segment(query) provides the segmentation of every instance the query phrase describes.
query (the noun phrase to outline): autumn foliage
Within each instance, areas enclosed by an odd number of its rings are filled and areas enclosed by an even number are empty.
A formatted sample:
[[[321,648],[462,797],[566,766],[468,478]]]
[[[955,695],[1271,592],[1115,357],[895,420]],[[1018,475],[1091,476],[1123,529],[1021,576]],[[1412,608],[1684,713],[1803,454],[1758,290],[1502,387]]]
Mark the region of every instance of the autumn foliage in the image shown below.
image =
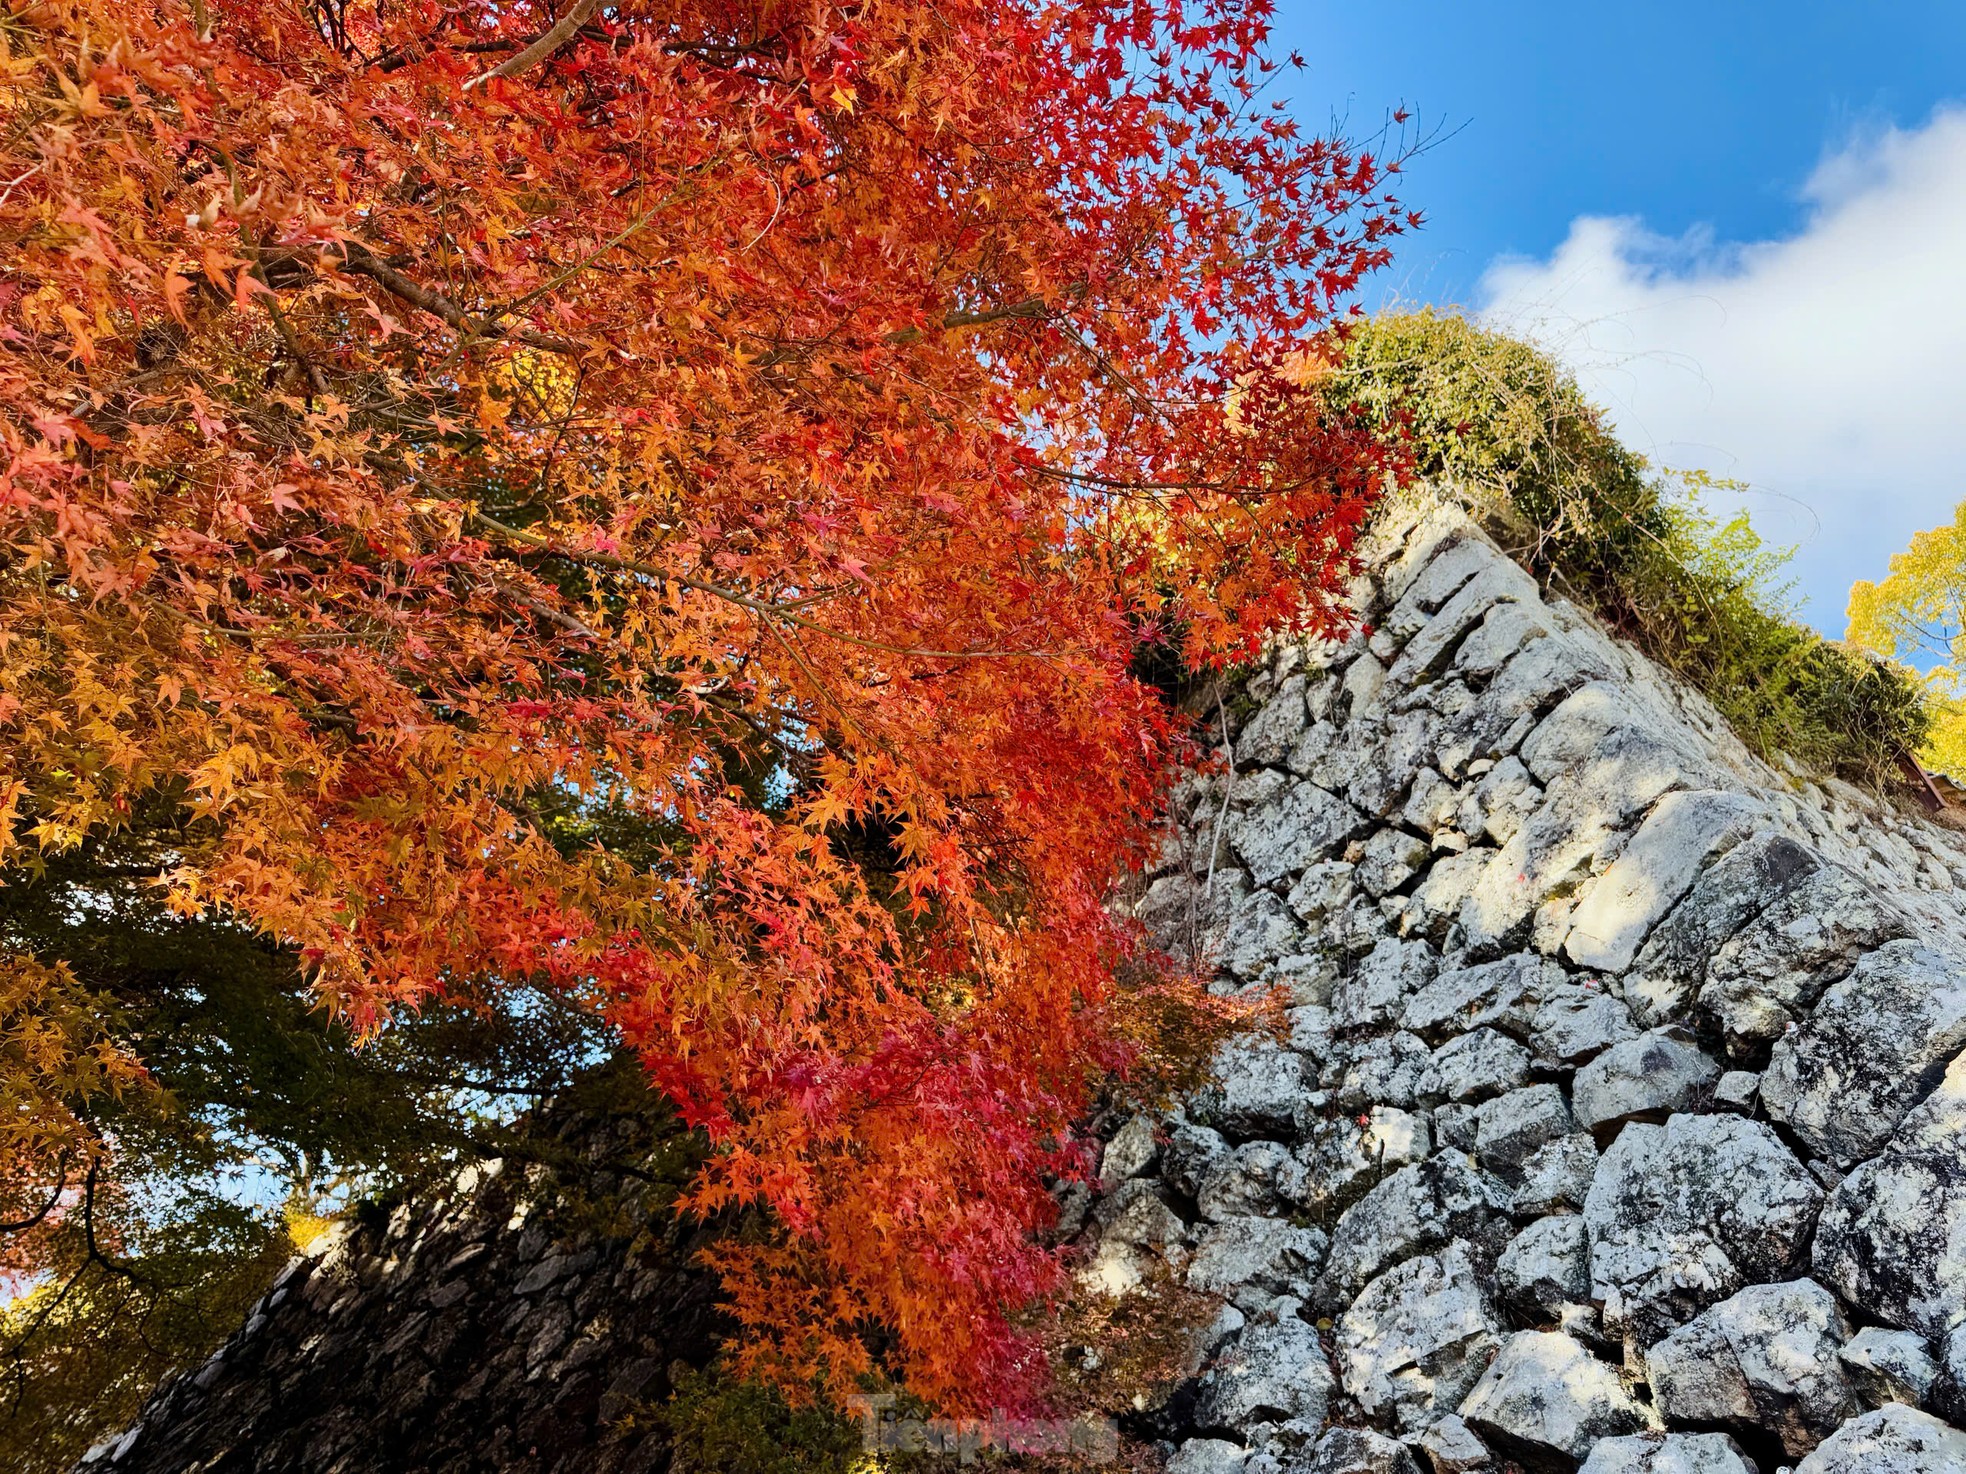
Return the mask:
[[[655,6],[418,0],[33,0],[5,14],[0,163],[0,877],[142,824],[169,836],[155,884],[179,912],[233,915],[297,951],[325,1002],[368,1029],[431,997],[545,987],[601,1012],[715,1147],[691,1205],[769,1210],[723,1264],[751,1370],[843,1386],[878,1345],[918,1391],[959,1407],[1016,1399],[1037,1382],[1006,1313],[1054,1287],[1045,1175],[1080,1167],[1071,1127],[1109,1071],[1150,1068],[1165,1020],[1201,1001],[1153,970],[1106,901],[1143,853],[1182,731],[1128,668],[1142,640],[1173,640],[1192,664],[1229,659],[1280,622],[1328,625],[1384,456],[1301,391],[1326,371],[1331,317],[1401,224],[1380,161],[1297,129],[1266,97],[1265,0],[682,1]],[[52,958],[0,957],[0,1151],[41,1164],[97,1149],[87,1098],[142,1083]]]
[[[1930,721],[1916,755],[1922,763],[1959,781],[1966,778],[1966,502],[1956,507],[1951,523],[1913,534],[1907,547],[1890,558],[1886,576],[1879,581],[1861,580],[1854,584],[1848,602],[1846,640],[1884,659],[1909,662],[1925,694]]]

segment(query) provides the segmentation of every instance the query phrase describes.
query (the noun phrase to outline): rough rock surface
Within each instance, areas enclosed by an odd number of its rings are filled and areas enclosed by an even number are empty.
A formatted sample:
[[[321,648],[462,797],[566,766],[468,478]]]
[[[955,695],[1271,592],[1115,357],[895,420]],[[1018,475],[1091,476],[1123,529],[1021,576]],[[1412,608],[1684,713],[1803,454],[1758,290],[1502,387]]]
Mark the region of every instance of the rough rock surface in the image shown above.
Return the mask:
[[[1928,1397],[1940,1374],[1923,1338],[1913,1333],[1868,1326],[1851,1339],[1840,1351],[1840,1358],[1860,1399],[1874,1406],[1889,1402],[1902,1402],[1916,1406]]]
[[[1796,1466],[1795,1474],[1957,1474],[1966,1468],[1966,1434],[1930,1415],[1895,1404],[1850,1421]]]
[[[1480,1474],[1493,1468],[1492,1452],[1456,1413],[1442,1418],[1425,1429],[1415,1441],[1436,1474]]]
[[[1341,1318],[1336,1329],[1337,1359],[1344,1389],[1369,1417],[1388,1417],[1402,1432],[1422,1428],[1457,1409],[1500,1345],[1502,1327],[1485,1299],[1465,1250],[1458,1244],[1443,1257],[1421,1256],[1391,1269],[1368,1285]]]
[[[1404,1445],[1377,1432],[1340,1426],[1331,1430],[1320,1439],[1307,1457],[1291,1466],[1291,1474],[1420,1474],[1420,1467]]]
[[[1208,1434],[1245,1436],[1258,1425],[1296,1419],[1319,1425],[1327,1417],[1335,1383],[1316,1329],[1289,1312],[1273,1319],[1248,1323],[1203,1374],[1194,1419],[1198,1430]]]
[[[1815,1234],[1814,1255],[1817,1276],[1865,1312],[1891,1325],[1921,1332],[1939,1346],[1966,1328],[1966,1057],[1954,1062],[1939,1089],[1908,1115],[1881,1155],[1859,1166],[1836,1187]]]
[[[1897,941],[1866,955],[1843,981],[1831,987],[1803,1025],[1776,1045],[1760,1091],[1770,1117],[1789,1126],[1814,1152],[1844,1166],[1871,1156],[1884,1147],[1901,1119],[1937,1085],[1948,1064],[1966,1045],[1966,974],[1955,960],[1910,941]]]
[[[1710,859],[1751,834],[1758,815],[1751,798],[1728,792],[1679,793],[1664,796],[1632,836],[1631,842],[1573,914],[1563,951],[1577,966],[1621,972],[1630,965],[1649,931],[1678,901]]]
[[[1565,1305],[1585,1304],[1591,1291],[1589,1236],[1583,1219],[1573,1215],[1551,1215],[1535,1220],[1512,1240],[1496,1262],[1496,1278],[1502,1294],[1509,1303],[1533,1319],[1556,1316]]]
[[[1399,1170],[1342,1213],[1335,1228],[1324,1277],[1325,1291],[1320,1301],[1349,1300],[1376,1275],[1414,1255],[1479,1235],[1491,1216],[1492,1194],[1466,1153],[1443,1151],[1424,1162]]]
[[[1459,1409],[1463,1420],[1497,1449],[1530,1467],[1574,1468],[1601,1439],[1635,1432],[1654,1423],[1655,1415],[1630,1395],[1616,1369],[1592,1356],[1584,1346],[1561,1332],[1522,1331],[1507,1341]]]
[[[1852,1338],[1851,1329],[1833,1295],[1809,1279],[1785,1284],[1751,1286],[1705,1311],[1651,1348],[1647,1356],[1648,1377],[1657,1409],[1669,1420],[1687,1426],[1720,1425],[1751,1435],[1758,1429],[1772,1432],[1791,1456],[1805,1453],[1858,1409],[1838,1353]]]
[[[1582,1474],[1755,1474],[1755,1469],[1731,1438],[1719,1434],[1670,1435],[1637,1435],[1599,1440],[1582,1467]]]
[[[1247,1463],[1248,1451],[1239,1444],[1220,1439],[1198,1438],[1185,1441],[1168,1463],[1166,1474],[1241,1474]]]
[[[1202,1230],[1187,1269],[1187,1284],[1194,1289],[1219,1296],[1248,1313],[1262,1310],[1279,1297],[1304,1297],[1324,1257],[1326,1238],[1320,1230],[1298,1226],[1276,1218],[1248,1216],[1225,1219]]]
[[[1626,1126],[1599,1163],[1583,1210],[1592,1245],[1593,1296],[1604,1308],[1607,1326],[1640,1348],[1746,1284],[1783,1279],[1804,1269],[1823,1194],[1820,1187],[1767,1125],[1735,1116],[1675,1114],[1662,1125],[1635,1123]]]
[[[1137,1114],[1128,1120],[1106,1144],[1101,1157],[1100,1178],[1105,1183],[1114,1184],[1139,1176],[1154,1164],[1158,1151],[1152,1118]]]
[[[1571,1086],[1577,1122],[1589,1130],[1610,1136],[1626,1121],[1661,1119],[1696,1103],[1703,1092],[1710,1092],[1723,1071],[1691,1041],[1676,1037],[1673,1031],[1662,1028],[1614,1045],[1579,1069]]]
[[[1225,1302],[1190,1385],[1139,1425],[1181,1474],[1563,1471],[1567,1474],[1965,1474],[1966,1324],[1966,837],[1742,746],[1711,707],[1537,585],[1458,512],[1419,501],[1387,508],[1369,537],[1354,598],[1369,636],[1277,645],[1226,700],[1229,773],[1195,774],[1178,786],[1161,866],[1145,877],[1134,913],[1170,950],[1199,949],[1223,993],[1283,992],[1289,1036],[1230,1044],[1208,1089],[1153,1119],[1117,1120],[1078,1246],[1086,1273],[1113,1290],[1165,1277]],[[216,1363],[160,1393],[132,1438],[102,1448],[95,1469],[253,1471],[631,1469],[660,1456],[609,1431],[678,1351],[650,1341],[639,1307],[677,1298],[614,1242],[513,1217],[511,1172],[360,1234],[298,1270]]]

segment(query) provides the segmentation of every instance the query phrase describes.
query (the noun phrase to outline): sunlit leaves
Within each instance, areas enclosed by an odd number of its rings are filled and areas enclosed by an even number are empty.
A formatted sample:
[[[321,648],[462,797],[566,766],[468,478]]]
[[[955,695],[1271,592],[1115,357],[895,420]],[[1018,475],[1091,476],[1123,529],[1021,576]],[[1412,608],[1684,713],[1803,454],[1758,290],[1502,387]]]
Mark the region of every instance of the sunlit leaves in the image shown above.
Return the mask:
[[[1934,724],[1919,755],[1926,764],[1957,779],[1966,779],[1966,548],[1966,503],[1959,505],[1952,523],[1914,534],[1905,550],[1890,557],[1888,576],[1879,581],[1857,581],[1849,598],[1847,639],[1878,654],[1910,663],[1921,672],[1931,700]]]
[[[140,1066],[109,1035],[109,1022],[67,969],[0,949],[0,1164],[14,1164],[0,1176],[0,1222],[23,1217],[28,1200],[41,1188],[41,1175],[20,1170],[22,1163],[66,1160],[73,1167],[101,1149],[95,1132],[77,1114],[91,1102],[145,1088],[147,1080]]]

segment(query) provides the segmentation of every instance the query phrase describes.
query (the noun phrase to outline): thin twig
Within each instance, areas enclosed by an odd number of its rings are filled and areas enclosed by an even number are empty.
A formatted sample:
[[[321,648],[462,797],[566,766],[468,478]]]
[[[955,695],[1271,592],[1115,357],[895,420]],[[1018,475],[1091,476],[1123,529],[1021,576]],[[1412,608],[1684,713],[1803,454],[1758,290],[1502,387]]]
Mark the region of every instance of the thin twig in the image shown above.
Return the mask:
[[[500,319],[521,310],[539,298],[555,290],[586,269],[644,227],[662,210],[681,195],[683,186],[680,182],[659,200],[586,257],[522,296],[511,304],[493,313],[486,321],[494,324]],[[706,164],[688,170],[691,174],[703,172],[710,164],[721,162],[723,155]]]
[[[1231,745],[1225,706],[1222,695],[1222,688],[1218,680],[1216,695],[1227,769],[1221,805],[1212,831],[1208,866],[1203,893],[1205,899],[1212,890],[1212,883],[1219,853],[1221,832],[1229,807],[1235,780],[1234,754]]]
[[[269,284],[268,295],[264,298],[268,311],[289,354],[295,358],[306,377],[315,400],[326,398],[328,392],[318,369],[300,345],[297,338]],[[260,281],[265,282],[264,271],[256,268]]]
[[[45,167],[45,161],[35,164],[25,171],[6,183],[4,189],[0,189],[0,205],[4,205],[16,187],[40,171]]]

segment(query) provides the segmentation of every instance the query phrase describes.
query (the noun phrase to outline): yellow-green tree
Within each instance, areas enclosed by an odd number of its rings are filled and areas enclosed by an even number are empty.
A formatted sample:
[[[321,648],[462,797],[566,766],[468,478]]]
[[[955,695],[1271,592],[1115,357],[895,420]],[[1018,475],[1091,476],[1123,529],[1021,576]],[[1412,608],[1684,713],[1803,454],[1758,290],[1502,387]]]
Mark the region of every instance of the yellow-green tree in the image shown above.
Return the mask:
[[[1880,582],[1859,581],[1852,587],[1848,608],[1847,640],[1922,669],[1934,721],[1920,758],[1929,767],[1966,780],[1966,502],[1961,502],[1951,523],[1914,534],[1907,548],[1890,559],[1888,575]]]

